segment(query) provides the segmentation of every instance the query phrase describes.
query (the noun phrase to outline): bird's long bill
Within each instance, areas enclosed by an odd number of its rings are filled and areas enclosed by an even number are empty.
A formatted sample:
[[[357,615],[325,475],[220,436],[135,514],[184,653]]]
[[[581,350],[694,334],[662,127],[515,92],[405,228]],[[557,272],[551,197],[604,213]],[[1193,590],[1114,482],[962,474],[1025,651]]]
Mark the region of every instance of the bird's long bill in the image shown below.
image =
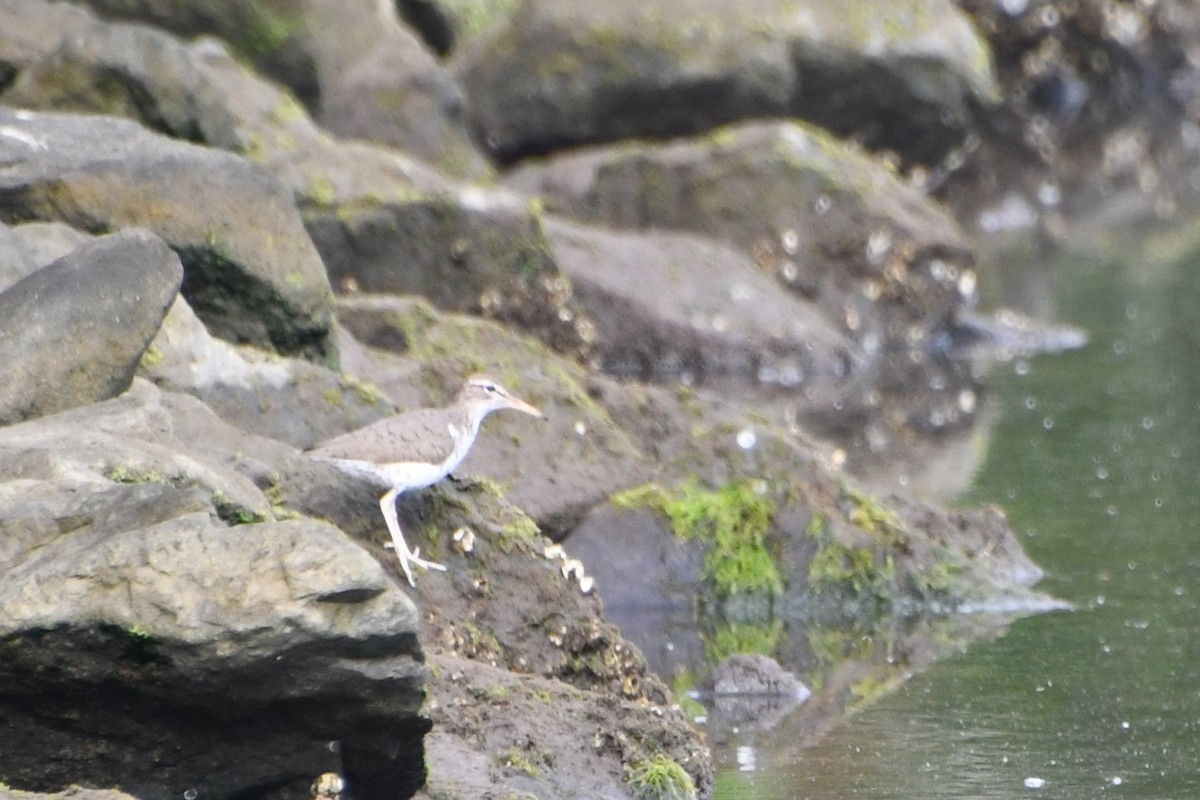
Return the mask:
[[[515,410],[540,418],[544,418],[543,413],[537,408],[515,397],[509,397],[505,398],[505,407]]]

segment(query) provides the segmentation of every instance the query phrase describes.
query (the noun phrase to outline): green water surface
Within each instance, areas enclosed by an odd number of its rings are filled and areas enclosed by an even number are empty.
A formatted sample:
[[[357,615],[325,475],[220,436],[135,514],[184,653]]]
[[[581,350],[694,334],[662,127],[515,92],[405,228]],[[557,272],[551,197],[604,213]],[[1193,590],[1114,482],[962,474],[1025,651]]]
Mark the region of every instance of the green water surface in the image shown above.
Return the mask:
[[[1053,318],[1086,327],[1092,342],[1081,352],[1008,361],[996,367],[988,380],[994,419],[988,452],[964,504],[997,503],[1004,508],[1030,554],[1048,573],[1040,588],[1075,605],[1077,610],[1018,619],[1003,637],[976,643],[909,680],[808,745],[785,756],[774,746],[769,769],[726,770],[717,785],[729,797],[862,798],[1200,798],[1200,256],[1161,264],[1133,255],[1105,262],[1078,258],[1054,267]]]

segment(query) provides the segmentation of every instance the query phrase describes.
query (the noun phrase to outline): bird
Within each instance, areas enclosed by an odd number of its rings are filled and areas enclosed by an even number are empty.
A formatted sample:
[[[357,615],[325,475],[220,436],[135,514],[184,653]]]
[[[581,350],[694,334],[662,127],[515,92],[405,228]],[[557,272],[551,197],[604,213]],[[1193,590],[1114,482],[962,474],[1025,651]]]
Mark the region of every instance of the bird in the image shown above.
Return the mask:
[[[544,419],[539,409],[514,396],[491,377],[476,374],[466,380],[449,407],[417,409],[382,419],[364,427],[316,444],[304,453],[313,460],[327,463],[342,471],[386,490],[379,503],[403,571],[410,585],[416,587],[411,567],[444,571],[446,566],[419,558],[419,548],[408,549],[397,519],[396,501],[401,493],[433,485],[450,474],[466,457],[476,438],[483,419],[495,410],[510,409]]]

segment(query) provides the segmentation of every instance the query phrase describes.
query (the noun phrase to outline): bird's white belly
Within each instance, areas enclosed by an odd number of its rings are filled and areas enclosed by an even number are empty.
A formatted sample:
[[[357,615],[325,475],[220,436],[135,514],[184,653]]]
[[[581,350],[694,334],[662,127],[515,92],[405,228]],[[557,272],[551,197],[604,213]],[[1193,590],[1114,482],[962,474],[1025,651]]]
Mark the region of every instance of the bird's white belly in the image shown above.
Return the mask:
[[[351,459],[321,459],[332,464],[342,471],[386,489],[397,488],[403,491],[427,487],[437,482],[448,474],[453,465],[404,462],[381,464]]]

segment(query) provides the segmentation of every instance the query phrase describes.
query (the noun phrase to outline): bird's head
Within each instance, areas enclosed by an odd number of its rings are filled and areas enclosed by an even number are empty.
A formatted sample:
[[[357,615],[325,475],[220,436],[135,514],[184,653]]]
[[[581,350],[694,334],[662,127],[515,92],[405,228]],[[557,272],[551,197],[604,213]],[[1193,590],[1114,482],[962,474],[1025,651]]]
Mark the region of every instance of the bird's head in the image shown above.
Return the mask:
[[[540,418],[545,417],[539,409],[512,395],[495,380],[485,375],[473,375],[465,382],[458,395],[457,403],[469,405],[478,414],[480,419],[493,411],[506,408],[522,412]]]

